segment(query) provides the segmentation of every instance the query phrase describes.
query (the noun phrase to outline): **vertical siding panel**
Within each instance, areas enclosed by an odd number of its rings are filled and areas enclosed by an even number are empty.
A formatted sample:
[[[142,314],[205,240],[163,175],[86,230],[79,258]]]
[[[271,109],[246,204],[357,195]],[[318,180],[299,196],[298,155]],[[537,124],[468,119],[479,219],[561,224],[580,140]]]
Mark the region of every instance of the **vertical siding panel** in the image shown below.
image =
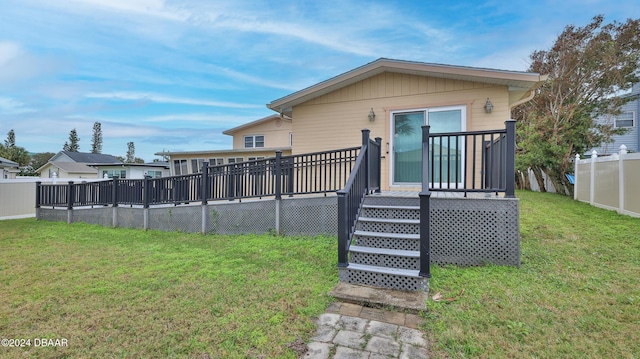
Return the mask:
[[[402,74],[404,75],[401,75],[401,95],[405,96],[411,94],[411,78],[412,76],[406,74]]]
[[[367,80],[363,81],[363,99],[370,99],[372,98],[371,93],[372,83],[371,79],[365,79]]]
[[[454,91],[454,80],[448,79],[446,79],[445,82],[445,88],[444,90],[448,92],[453,91]]]
[[[402,75],[400,74],[393,74],[393,91],[392,96],[401,96],[402,94]]]
[[[378,96],[378,81],[380,77],[379,74],[378,76],[374,76],[374,77],[369,79],[370,89],[369,98],[372,99],[377,98]]]
[[[394,96],[394,77],[392,73],[385,73],[385,97],[390,97]]]
[[[414,95],[419,93],[419,81],[420,77],[418,76],[411,76],[409,77],[410,85],[410,94]]]
[[[419,94],[423,94],[427,93],[427,84],[428,78],[426,77],[420,77],[419,80],[419,88],[418,92]]]
[[[429,78],[426,78],[427,84],[427,92],[428,94],[433,93],[436,91],[436,82],[435,78],[431,77],[427,77]]]
[[[376,76],[376,97],[374,98],[379,98],[384,97],[385,89],[385,75],[383,74],[379,74],[381,75]]]
[[[340,96],[340,100],[341,102],[345,102],[349,101],[349,91],[348,87],[346,88],[342,88],[340,91],[341,95]]]
[[[354,101],[357,99],[356,96],[357,89],[356,88],[358,84],[359,83],[356,83],[352,85],[347,87],[347,90],[349,101]]]

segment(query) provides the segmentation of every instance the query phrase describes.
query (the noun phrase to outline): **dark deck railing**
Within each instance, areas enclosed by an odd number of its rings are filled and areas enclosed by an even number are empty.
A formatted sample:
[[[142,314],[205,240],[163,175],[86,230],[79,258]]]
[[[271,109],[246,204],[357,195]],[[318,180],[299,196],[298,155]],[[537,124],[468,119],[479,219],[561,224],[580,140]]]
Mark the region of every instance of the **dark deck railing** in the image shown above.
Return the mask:
[[[381,138],[376,138],[376,142],[369,139],[370,132],[367,128],[362,131],[362,146],[350,176],[344,188],[337,192],[338,196],[338,267],[348,267],[348,253],[352,237],[355,231],[355,225],[364,201],[366,194],[372,191],[380,192],[381,144]]]
[[[155,205],[171,204],[176,205],[197,202],[206,203],[213,200],[232,200],[273,196],[279,199],[283,195],[292,195],[336,192],[345,186],[361,147],[353,147],[339,150],[284,156],[278,150],[276,157],[252,161],[210,167],[205,163],[200,173],[159,178],[129,179],[121,179],[115,175],[113,179],[94,182],[48,184],[36,183],[36,207],[65,207],[69,209],[80,206],[137,205],[147,207]]]
[[[513,198],[515,186],[515,120],[505,121],[505,130],[462,132],[429,134],[430,126],[422,126],[422,190],[419,195],[420,199],[420,267],[419,274],[430,279],[430,203],[431,191],[447,191],[464,192],[466,197],[466,192],[504,192],[506,198]]]
[[[424,140],[428,143],[427,153],[423,153],[427,161],[423,160],[423,164],[428,164],[427,181],[422,181],[423,189],[426,184],[431,191],[472,192],[505,193],[505,197],[514,198],[515,178],[515,120],[505,122],[507,128],[500,130],[441,133],[433,134],[429,133],[429,126],[426,126],[427,136]]]

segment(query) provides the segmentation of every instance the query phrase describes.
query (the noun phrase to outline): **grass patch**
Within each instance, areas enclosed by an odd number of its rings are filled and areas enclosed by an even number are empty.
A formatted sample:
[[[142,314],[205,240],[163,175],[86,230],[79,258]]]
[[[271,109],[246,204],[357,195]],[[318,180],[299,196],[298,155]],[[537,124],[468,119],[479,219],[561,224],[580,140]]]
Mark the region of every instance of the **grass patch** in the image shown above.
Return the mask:
[[[469,268],[447,267],[433,267],[431,284],[432,293],[441,292],[446,296],[456,296],[463,288],[465,292],[452,303],[429,301],[424,328],[432,341],[432,357],[466,358],[471,357],[494,358],[640,358],[640,220],[590,206],[559,195],[520,191],[516,193],[520,200],[520,215],[522,259],[521,268],[489,266]]]
[[[0,338],[66,338],[68,347],[0,348],[0,357],[126,357],[271,358],[276,357],[295,358],[296,354],[285,344],[313,335],[315,327],[310,318],[321,314],[331,300],[326,294],[338,280],[335,259],[336,238],[323,237],[276,237],[267,235],[217,236],[108,228],[78,223],[71,225],[27,219],[0,222]]]

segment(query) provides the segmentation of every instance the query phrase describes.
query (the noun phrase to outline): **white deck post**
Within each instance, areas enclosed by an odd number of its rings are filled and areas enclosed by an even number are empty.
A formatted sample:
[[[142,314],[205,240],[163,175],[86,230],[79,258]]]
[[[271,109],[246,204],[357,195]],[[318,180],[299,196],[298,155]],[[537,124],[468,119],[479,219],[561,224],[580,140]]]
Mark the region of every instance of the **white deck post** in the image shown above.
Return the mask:
[[[595,183],[595,165],[597,157],[597,151],[593,149],[591,156],[590,180],[590,205],[594,205]]]
[[[578,190],[578,163],[580,160],[580,155],[578,154],[575,155],[574,166],[574,200],[577,200],[578,198],[578,194],[577,196]]]
[[[624,197],[625,199],[624,183],[625,185],[624,176],[624,159],[627,152],[627,148],[623,143],[620,148],[619,157],[619,213],[625,213]]]

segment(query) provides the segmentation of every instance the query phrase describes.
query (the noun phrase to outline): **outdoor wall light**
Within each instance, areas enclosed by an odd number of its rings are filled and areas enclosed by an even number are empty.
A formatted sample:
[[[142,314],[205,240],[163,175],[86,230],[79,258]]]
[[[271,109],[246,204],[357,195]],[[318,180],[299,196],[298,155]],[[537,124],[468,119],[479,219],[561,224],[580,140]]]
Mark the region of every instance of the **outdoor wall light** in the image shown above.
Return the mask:
[[[372,108],[371,109],[368,115],[369,120],[372,122],[375,120],[375,114]]]
[[[488,114],[492,112],[493,106],[493,105],[489,99],[488,97],[484,107],[486,113]]]

